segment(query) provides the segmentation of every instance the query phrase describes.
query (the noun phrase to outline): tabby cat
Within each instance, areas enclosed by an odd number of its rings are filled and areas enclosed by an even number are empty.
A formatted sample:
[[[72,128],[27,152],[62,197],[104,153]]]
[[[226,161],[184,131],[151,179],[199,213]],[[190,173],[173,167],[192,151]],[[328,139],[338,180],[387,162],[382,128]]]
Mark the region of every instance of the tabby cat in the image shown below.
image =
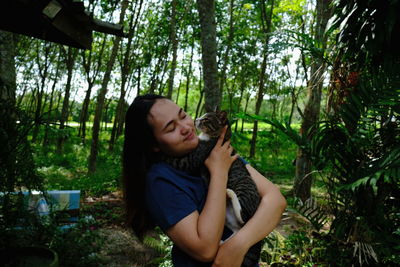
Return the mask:
[[[249,173],[244,163],[241,159],[237,159],[232,164],[228,174],[227,191],[228,198],[227,203],[225,225],[235,233],[253,216],[259,204],[261,199],[256,186]],[[186,172],[193,175],[200,175],[205,178],[208,184],[209,178],[208,170],[203,163],[214,147],[225,125],[229,125],[226,112],[222,111],[215,112],[208,112],[196,120],[196,126],[201,132],[199,139],[199,144],[194,151],[182,157],[176,158],[167,156],[163,156],[161,160],[167,163],[176,169]],[[255,266],[259,261],[262,243],[260,241],[249,249],[241,266]],[[225,141],[231,138],[231,129],[228,127],[225,137]]]

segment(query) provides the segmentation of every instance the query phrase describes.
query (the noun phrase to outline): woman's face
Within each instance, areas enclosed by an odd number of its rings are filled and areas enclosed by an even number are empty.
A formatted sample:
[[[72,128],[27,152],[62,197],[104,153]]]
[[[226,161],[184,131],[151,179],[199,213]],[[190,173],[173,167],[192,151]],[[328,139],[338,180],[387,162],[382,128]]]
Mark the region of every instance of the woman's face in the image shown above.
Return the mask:
[[[149,123],[152,127],[155,138],[158,144],[154,147],[155,151],[161,151],[170,156],[182,156],[192,151],[197,146],[199,141],[192,118],[186,114],[184,110],[170,100],[166,99],[158,99],[154,104],[149,112],[148,119]]]

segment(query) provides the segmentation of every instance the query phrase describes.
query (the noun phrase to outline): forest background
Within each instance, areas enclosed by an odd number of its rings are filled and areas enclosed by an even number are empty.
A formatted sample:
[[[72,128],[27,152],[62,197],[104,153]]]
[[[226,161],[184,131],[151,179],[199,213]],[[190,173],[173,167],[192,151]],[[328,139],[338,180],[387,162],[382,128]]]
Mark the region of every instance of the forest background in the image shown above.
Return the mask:
[[[14,77],[15,86],[2,85],[2,141],[1,192],[30,189],[49,190],[81,190],[82,198],[99,197],[120,190],[121,160],[125,111],[136,95],[154,93],[166,95],[181,106],[194,118],[217,106],[229,112],[233,136],[233,143],[238,152],[271,181],[279,185],[289,202],[290,210],[307,218],[309,224],[301,229],[295,229],[285,238],[276,232],[266,239],[262,258],[265,263],[307,266],[395,265],[400,263],[399,219],[400,131],[399,44],[396,37],[400,32],[400,1],[261,0],[257,1],[228,0],[224,1],[116,1],[94,0],[85,2],[85,6],[99,18],[124,25],[127,36],[121,37],[94,32],[92,49],[82,50],[20,35],[0,31],[2,51],[6,51],[1,71],[2,79],[7,81]],[[5,226],[15,224],[14,202],[2,203],[2,218]],[[153,240],[148,243],[161,245],[163,254],[160,262],[168,262],[168,241]],[[76,252],[88,262],[93,249]],[[55,247],[54,236],[43,238],[43,244]],[[4,236],[12,236],[10,228],[4,227]]]

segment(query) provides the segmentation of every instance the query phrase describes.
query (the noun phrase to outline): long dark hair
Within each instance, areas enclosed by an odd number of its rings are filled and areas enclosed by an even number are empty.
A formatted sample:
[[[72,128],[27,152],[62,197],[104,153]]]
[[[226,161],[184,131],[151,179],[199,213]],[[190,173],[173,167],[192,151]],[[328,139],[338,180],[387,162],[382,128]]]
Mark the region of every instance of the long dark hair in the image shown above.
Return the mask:
[[[162,95],[146,94],[147,95],[137,96],[129,107],[126,114],[125,121],[125,128],[123,154],[123,176],[122,180],[124,192],[124,197],[127,220],[128,227],[132,228],[137,237],[142,240],[145,232],[154,227],[149,218],[146,208],[145,199],[146,181],[146,173],[155,158],[153,148],[156,143],[152,129],[148,122],[147,118],[150,110],[154,104],[159,99],[166,99]]]

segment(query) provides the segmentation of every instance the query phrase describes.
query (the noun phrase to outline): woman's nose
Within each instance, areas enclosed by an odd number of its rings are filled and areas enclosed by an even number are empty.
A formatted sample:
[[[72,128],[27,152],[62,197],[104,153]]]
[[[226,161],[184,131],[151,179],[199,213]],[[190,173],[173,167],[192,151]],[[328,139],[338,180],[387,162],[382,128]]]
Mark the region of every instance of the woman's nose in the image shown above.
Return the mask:
[[[186,134],[189,130],[190,132],[190,128],[191,128],[189,125],[182,123],[181,126],[181,133],[184,134]]]

